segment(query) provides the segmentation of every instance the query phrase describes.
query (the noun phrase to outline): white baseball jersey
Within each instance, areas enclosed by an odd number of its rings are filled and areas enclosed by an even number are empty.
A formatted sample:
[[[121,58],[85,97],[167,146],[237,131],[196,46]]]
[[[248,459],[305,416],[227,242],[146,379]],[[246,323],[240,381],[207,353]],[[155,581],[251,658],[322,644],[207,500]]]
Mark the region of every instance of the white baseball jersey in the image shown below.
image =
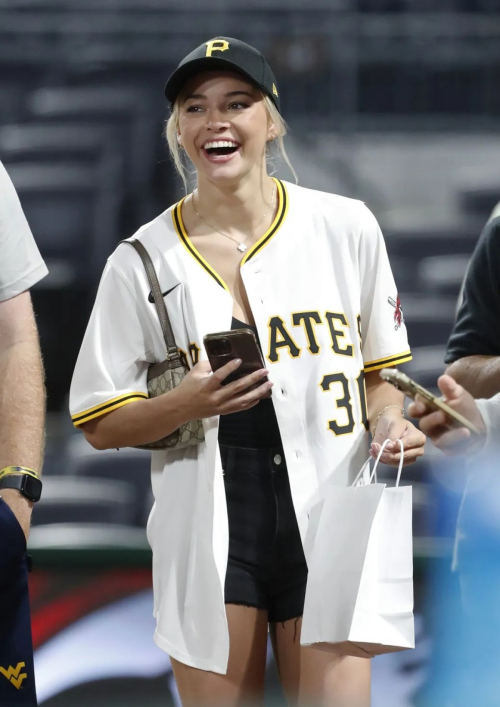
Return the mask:
[[[279,208],[269,231],[242,257],[241,272],[273,384],[273,399],[284,449],[294,505],[303,541],[307,534],[309,509],[320,497],[326,483],[348,484],[367,457],[367,411],[363,373],[411,359],[402,314],[381,231],[373,215],[362,202],[277,181]],[[224,599],[224,583],[228,553],[228,525],[224,485],[218,445],[218,416],[204,420],[205,442],[185,450],[152,452],[152,468],[162,479],[153,483],[155,502],[146,530],[152,549],[157,644],[177,660],[202,669],[226,673],[229,645]],[[74,374],[71,391],[71,412],[75,426],[148,395],[146,381],[148,365],[165,359],[165,346],[142,262],[133,248],[121,244],[108,260]],[[177,342],[191,364],[206,356],[202,344],[204,334],[231,329],[233,301],[226,284],[193,246],[183,226],[182,201],[139,230],[136,235],[151,254],[157,272]]]
[[[47,275],[48,270],[40,254],[23,211],[13,184],[1,161],[0,163],[0,301],[5,301],[14,297],[29,289],[37,282]]]

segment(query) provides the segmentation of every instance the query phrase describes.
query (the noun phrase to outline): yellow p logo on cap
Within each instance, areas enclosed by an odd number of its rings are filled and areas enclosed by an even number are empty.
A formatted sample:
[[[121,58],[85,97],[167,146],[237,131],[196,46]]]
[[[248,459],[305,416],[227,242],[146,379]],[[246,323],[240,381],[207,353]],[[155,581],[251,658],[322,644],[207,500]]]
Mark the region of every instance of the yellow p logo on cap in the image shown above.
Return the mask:
[[[223,52],[229,49],[229,43],[225,40],[211,40],[206,43],[207,48],[206,53],[206,57],[210,57],[214,51],[219,51]]]

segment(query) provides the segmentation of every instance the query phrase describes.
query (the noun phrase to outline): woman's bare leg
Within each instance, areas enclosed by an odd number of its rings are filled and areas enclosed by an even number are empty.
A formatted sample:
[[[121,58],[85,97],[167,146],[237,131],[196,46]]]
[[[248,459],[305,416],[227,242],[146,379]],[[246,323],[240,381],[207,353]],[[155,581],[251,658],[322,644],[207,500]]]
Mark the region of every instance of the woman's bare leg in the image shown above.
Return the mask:
[[[272,635],[278,669],[285,694],[290,705],[302,707],[370,707],[370,700],[371,660],[340,655],[312,648],[300,646],[300,633],[302,618],[278,624],[273,624]]]
[[[301,647],[301,672],[299,698],[299,707],[370,707],[371,667],[371,661],[367,659],[336,654],[308,647]]]
[[[274,655],[280,680],[284,694],[290,707],[297,705],[300,683],[300,635],[301,617],[281,623],[274,623],[270,624],[270,631]]]
[[[230,649],[227,675],[223,675],[191,667],[171,658],[172,667],[183,707],[257,707],[262,704],[266,664],[267,638],[267,611],[250,607],[228,604],[226,608],[229,627]]]

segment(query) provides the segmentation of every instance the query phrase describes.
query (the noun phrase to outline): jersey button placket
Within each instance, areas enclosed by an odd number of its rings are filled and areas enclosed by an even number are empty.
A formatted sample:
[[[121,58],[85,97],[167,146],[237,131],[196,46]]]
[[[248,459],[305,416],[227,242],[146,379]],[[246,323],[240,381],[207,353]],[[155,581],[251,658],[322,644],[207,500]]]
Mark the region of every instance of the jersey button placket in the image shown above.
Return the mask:
[[[264,297],[262,291],[262,272],[260,266],[254,263],[246,263],[241,268],[240,272],[251,307],[253,302],[263,305],[264,303]],[[254,300],[254,294],[256,298]]]

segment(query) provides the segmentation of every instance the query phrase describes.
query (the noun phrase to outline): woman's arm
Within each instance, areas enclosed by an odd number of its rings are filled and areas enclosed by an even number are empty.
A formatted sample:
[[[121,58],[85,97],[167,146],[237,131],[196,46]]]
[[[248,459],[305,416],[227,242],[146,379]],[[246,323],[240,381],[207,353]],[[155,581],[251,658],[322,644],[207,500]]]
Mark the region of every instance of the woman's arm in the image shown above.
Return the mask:
[[[262,380],[269,373],[265,368],[227,385],[222,384],[223,380],[239,367],[241,359],[230,362],[212,374],[210,364],[206,361],[200,362],[190,371],[177,388],[156,398],[135,401],[85,423],[81,427],[88,442],[98,450],[142,445],[158,440],[172,433],[182,425],[192,419],[198,419],[241,411],[257,405],[261,398],[267,397],[273,384],[268,381],[247,393],[248,388]]]
[[[402,412],[397,408],[403,408],[404,400],[404,394],[392,385],[381,378],[378,370],[365,374],[366,389],[367,395],[369,424],[372,434],[375,425],[376,419],[380,412],[386,407],[392,405],[398,406],[389,409],[380,417],[393,417],[399,420],[402,416]]]
[[[382,444],[387,438],[394,440],[393,444],[387,445],[381,458],[382,463],[393,465],[398,465],[400,460],[400,446],[395,440],[402,439],[404,447],[404,465],[411,464],[423,455],[426,438],[424,434],[415,428],[413,424],[403,417],[400,408],[403,408],[404,394],[389,383],[380,378],[379,371],[374,371],[365,374],[370,430],[374,436],[370,452],[371,456],[376,457],[380,450]]]
[[[182,412],[182,406],[178,388],[157,398],[138,400],[84,423],[81,428],[87,441],[95,448],[99,450],[142,445],[161,439],[178,429],[186,420]]]

